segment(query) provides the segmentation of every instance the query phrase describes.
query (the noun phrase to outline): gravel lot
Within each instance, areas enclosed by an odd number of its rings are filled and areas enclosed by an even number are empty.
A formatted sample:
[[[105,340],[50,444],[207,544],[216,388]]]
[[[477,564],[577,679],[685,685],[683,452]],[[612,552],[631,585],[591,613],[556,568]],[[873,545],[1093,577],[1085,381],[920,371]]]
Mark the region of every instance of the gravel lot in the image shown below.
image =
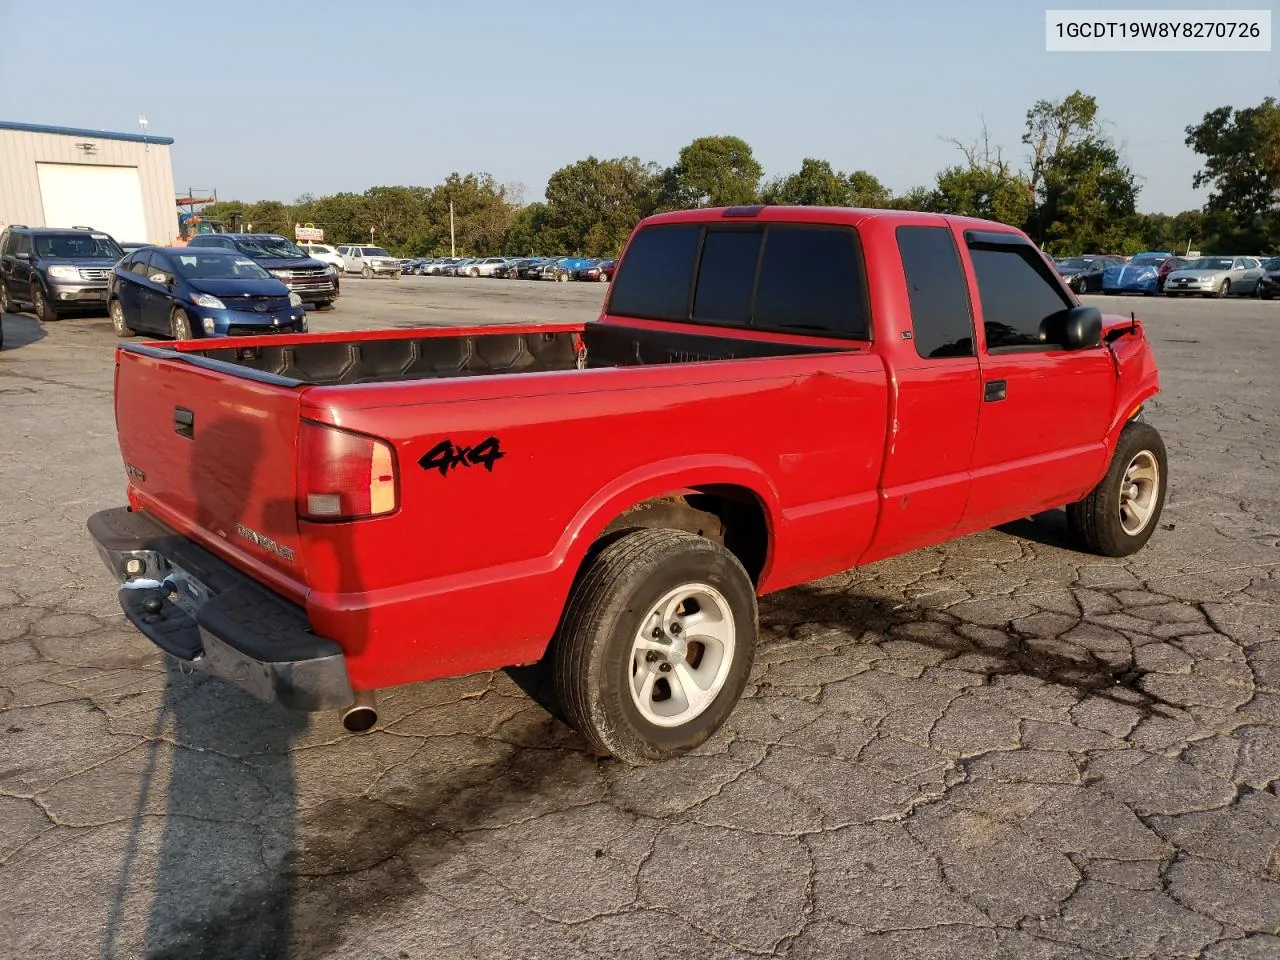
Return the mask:
[[[1280,303],[1124,299],[1098,302],[1146,317],[1162,367],[1165,391],[1149,412],[1169,445],[1173,485],[1161,528],[1147,550],[1123,563],[1068,550],[1060,515],[1041,517],[776,595],[762,602],[763,634],[752,686],[723,732],[691,758],[639,770],[592,758],[504,672],[431,683],[384,694],[380,729],[365,737],[344,736],[333,715],[299,716],[261,705],[226,684],[173,672],[125,621],[83,526],[90,512],[124,501],[111,404],[113,335],[106,318],[71,319],[41,328],[30,316],[4,316],[6,346],[0,357],[0,746],[0,957],[219,958],[915,957],[1008,958],[1196,956],[1221,960],[1280,956],[1280,380]],[[407,277],[399,281],[346,281],[337,309],[312,316],[317,330],[445,322],[588,319],[597,312],[605,286]]]

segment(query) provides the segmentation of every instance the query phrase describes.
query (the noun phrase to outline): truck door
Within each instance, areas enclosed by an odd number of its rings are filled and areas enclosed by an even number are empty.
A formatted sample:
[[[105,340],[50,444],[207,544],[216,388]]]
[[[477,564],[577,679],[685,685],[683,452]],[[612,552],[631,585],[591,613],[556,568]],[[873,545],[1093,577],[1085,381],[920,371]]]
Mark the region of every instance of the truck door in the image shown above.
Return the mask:
[[[1058,340],[1051,318],[1076,304],[1039,251],[1019,234],[968,230],[963,234],[978,302],[982,333],[982,403],[972,463],[972,490],[962,526],[965,530],[979,529],[1053,508],[1085,495],[1102,473],[1107,455],[1105,440],[1115,389],[1115,366],[1105,346],[1067,351]]]
[[[888,455],[882,479],[882,504],[874,542],[860,562],[867,562],[940,541],[957,526],[963,516],[970,493],[970,466],[981,406],[981,377],[967,282],[955,239],[945,221],[939,217],[935,226],[898,226],[895,235],[906,285],[904,308],[909,309],[910,321],[898,321],[888,346],[893,366],[895,404]]]

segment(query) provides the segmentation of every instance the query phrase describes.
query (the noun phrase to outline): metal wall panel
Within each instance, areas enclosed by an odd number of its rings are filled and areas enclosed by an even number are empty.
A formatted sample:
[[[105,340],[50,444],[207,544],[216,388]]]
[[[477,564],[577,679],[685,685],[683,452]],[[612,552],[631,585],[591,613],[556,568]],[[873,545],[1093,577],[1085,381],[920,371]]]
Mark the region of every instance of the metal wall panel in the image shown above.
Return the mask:
[[[117,166],[132,166],[138,169],[146,218],[147,237],[117,237],[121,241],[168,243],[177,235],[176,207],[170,148],[167,144],[133,142],[84,136],[9,130],[0,128],[0,228],[10,223],[22,223],[31,226],[66,226],[45,223],[36,163],[103,164]],[[92,143],[94,148],[91,152],[78,147],[79,143]]]

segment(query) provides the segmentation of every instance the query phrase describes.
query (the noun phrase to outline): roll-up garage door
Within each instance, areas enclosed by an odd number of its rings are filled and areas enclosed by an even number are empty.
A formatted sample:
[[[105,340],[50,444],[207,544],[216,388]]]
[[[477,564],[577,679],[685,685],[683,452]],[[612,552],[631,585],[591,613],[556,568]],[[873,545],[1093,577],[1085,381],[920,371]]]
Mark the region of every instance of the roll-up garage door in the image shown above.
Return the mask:
[[[109,233],[119,242],[145,242],[148,238],[140,177],[137,167],[46,163],[37,163],[37,169],[43,209],[45,226],[54,227],[86,226]]]

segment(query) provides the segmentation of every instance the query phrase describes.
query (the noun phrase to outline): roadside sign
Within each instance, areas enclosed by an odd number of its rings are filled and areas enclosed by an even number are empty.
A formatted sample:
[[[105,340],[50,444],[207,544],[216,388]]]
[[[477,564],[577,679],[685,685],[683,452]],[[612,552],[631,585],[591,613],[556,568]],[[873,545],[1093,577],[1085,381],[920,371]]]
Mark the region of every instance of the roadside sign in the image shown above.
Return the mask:
[[[299,242],[323,242],[324,238],[324,232],[322,228],[316,228],[312,223],[306,224],[295,224],[295,240]]]

